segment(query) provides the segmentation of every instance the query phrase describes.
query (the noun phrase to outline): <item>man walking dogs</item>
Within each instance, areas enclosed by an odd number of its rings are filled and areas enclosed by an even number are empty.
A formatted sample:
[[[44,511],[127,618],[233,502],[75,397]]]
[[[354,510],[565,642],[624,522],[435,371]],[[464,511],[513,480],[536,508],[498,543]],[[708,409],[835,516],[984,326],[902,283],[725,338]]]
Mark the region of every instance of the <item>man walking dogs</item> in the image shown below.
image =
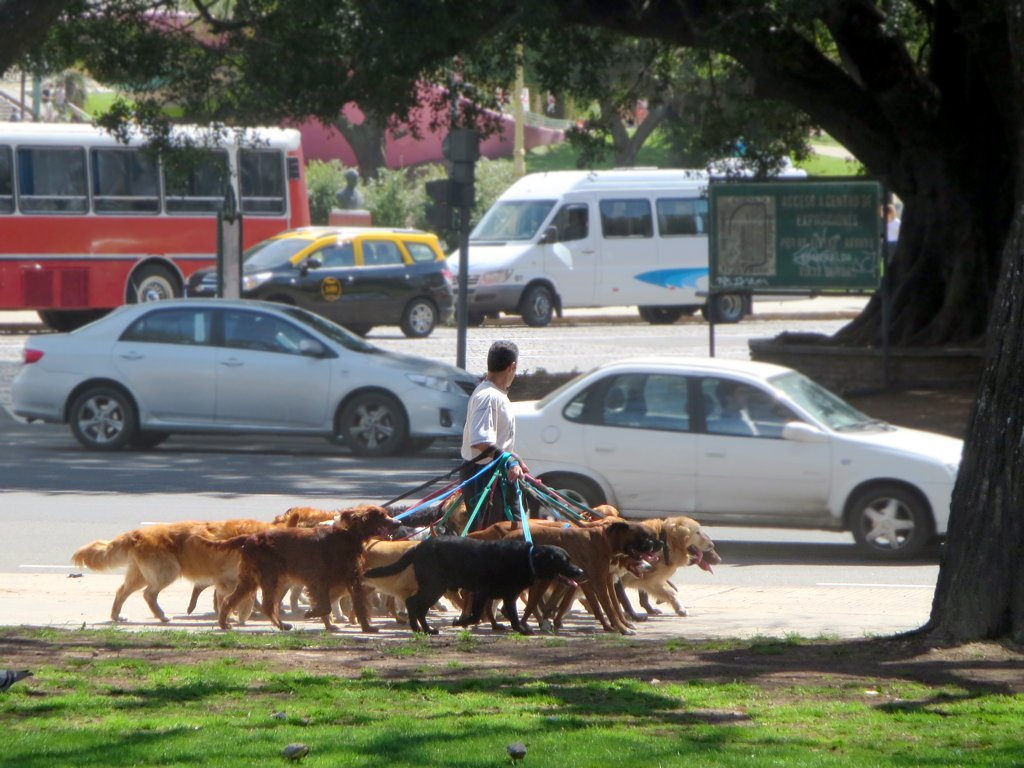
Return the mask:
[[[516,375],[518,359],[518,348],[512,341],[501,340],[493,342],[489,350],[487,360],[488,371],[485,379],[478,385],[469,399],[460,456],[467,462],[461,469],[461,480],[466,481],[479,471],[481,467],[503,452],[514,453],[515,423],[507,393]],[[480,529],[504,518],[504,503],[501,490],[496,484],[492,487],[490,500],[481,507],[474,529]],[[463,486],[463,494],[469,513],[474,509],[489,479],[490,474],[486,473]],[[508,464],[508,479],[512,484],[522,478],[527,470],[514,455]],[[476,464],[469,463],[482,453],[486,454],[478,459]]]

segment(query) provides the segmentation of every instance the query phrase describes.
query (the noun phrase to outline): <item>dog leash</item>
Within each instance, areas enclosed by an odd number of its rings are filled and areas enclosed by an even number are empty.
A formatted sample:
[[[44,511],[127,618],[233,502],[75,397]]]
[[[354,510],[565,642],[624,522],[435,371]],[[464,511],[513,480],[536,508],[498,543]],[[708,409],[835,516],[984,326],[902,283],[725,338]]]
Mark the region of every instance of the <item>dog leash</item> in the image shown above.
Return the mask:
[[[386,508],[399,501],[405,499],[423,489],[428,487],[441,480],[449,478],[462,470],[464,466],[474,465],[481,459],[490,454],[490,451],[484,451],[471,459],[464,462],[448,472],[437,476],[402,494],[380,505]]]

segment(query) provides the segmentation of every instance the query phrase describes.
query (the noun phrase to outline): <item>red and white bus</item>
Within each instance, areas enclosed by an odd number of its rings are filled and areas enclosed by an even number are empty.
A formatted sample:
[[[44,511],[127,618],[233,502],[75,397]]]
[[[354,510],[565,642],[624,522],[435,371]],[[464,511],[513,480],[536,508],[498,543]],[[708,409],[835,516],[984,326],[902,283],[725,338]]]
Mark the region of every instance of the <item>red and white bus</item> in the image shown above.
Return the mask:
[[[83,124],[0,123],[0,310],[37,310],[44,323],[57,330],[71,329],[118,305],[183,295],[184,282],[193,271],[215,263],[217,248],[217,214],[225,199],[224,179],[229,177],[243,220],[244,249],[285,229],[310,224],[300,133],[289,129],[251,129],[240,142],[225,141],[206,150],[208,158],[184,173],[169,173],[151,152],[141,151],[140,142],[121,144],[105,131]]]

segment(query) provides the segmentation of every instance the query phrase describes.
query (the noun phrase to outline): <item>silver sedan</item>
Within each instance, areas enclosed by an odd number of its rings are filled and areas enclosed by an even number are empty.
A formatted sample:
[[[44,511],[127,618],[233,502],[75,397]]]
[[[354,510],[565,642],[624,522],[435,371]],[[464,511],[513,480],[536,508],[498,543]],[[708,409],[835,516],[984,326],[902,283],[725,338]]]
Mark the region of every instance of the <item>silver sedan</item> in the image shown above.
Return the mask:
[[[12,384],[13,413],[32,421],[68,423],[76,439],[87,448],[112,450],[124,447],[152,447],[172,433],[272,433],[321,436],[345,442],[358,455],[385,455],[427,447],[434,438],[461,435],[468,397],[477,381],[459,368],[423,358],[384,351],[321,317],[295,307],[254,301],[184,299],[124,306],[91,324],[70,333],[32,337],[26,342],[23,367]]]

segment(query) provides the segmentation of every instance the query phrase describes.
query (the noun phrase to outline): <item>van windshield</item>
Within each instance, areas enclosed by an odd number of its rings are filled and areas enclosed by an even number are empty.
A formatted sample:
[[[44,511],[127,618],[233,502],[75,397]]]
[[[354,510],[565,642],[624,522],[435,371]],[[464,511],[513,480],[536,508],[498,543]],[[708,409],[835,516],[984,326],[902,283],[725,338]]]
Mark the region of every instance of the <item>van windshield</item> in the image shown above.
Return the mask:
[[[272,269],[286,264],[296,254],[310,245],[312,241],[304,238],[287,237],[279,239],[270,239],[261,242],[244,252],[243,261],[247,270],[260,269]]]
[[[470,235],[470,242],[490,242],[527,241],[533,239],[557,202],[553,200],[532,200],[530,201],[499,201],[492,206]]]

